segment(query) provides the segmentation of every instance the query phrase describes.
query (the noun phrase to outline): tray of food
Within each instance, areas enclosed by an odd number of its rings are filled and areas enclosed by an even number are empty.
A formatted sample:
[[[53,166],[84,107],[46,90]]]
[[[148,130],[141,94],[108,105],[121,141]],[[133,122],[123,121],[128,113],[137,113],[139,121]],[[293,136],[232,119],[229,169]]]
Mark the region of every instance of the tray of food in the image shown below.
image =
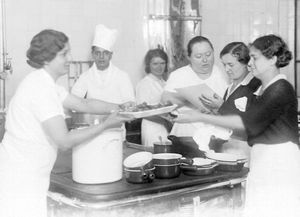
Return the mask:
[[[141,118],[153,116],[168,113],[176,109],[177,105],[175,104],[163,104],[149,105],[146,103],[141,103],[143,104],[139,104],[132,107],[126,108],[126,110],[122,110],[118,112],[121,114],[128,114],[134,117],[135,118]]]

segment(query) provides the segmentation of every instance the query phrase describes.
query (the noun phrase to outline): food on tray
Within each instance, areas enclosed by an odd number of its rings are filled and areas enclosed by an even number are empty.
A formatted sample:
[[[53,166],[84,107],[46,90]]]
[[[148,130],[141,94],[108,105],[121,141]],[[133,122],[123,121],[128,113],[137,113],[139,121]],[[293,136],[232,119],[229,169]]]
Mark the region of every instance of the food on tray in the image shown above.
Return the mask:
[[[120,112],[135,112],[146,111],[155,109],[162,108],[174,105],[170,103],[168,103],[162,104],[162,103],[154,105],[150,105],[145,102],[141,104],[140,104],[130,107],[127,108],[123,110],[120,110]]]
[[[133,116],[135,118],[141,118],[153,116],[157,115],[161,115],[167,113],[168,113],[176,109],[177,105],[168,103],[166,104],[149,105],[145,103],[141,104],[128,108],[124,110],[120,111],[120,114],[129,114]]]

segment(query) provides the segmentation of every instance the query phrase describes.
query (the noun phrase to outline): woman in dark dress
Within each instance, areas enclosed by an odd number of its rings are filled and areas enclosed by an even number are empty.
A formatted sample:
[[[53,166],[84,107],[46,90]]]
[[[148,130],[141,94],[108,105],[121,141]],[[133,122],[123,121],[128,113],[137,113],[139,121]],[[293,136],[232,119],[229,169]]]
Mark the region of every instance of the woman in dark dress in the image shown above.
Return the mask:
[[[260,80],[253,76],[249,71],[247,66],[250,59],[248,47],[242,42],[231,42],[224,47],[220,53],[220,57],[222,62],[224,66],[225,71],[230,79],[231,83],[228,87],[223,98],[217,96],[216,95],[214,99],[210,99],[203,96],[200,99],[204,105],[215,112],[223,115],[230,114],[241,114],[245,112],[248,108],[255,97],[253,93],[254,93],[261,84]],[[245,155],[249,160],[250,156],[250,148],[245,140],[246,140],[245,136],[241,131],[237,137],[231,137],[228,142],[225,143],[221,146],[217,144],[218,147],[212,147],[215,151],[222,152]]]
[[[261,84],[260,80],[253,76],[249,71],[247,67],[248,63],[250,59],[248,47],[242,42],[231,42],[224,47],[220,53],[220,57],[222,62],[224,66],[225,71],[229,77],[231,81],[231,83],[227,89],[222,99],[216,95],[214,99],[210,99],[203,96],[199,99],[209,108],[218,110],[218,113],[223,114],[239,114],[245,111],[249,106],[253,98],[253,94]],[[239,101],[243,100],[243,105],[240,105]]]
[[[300,159],[297,116],[297,100],[295,92],[292,85],[286,80],[285,76],[281,74],[279,69],[289,64],[292,56],[285,42],[279,37],[275,35],[266,35],[255,40],[250,47],[250,60],[249,64],[252,74],[257,78],[261,80],[262,84],[255,93],[257,95],[256,99],[252,102],[247,110],[239,115],[211,115],[193,111],[189,111],[179,114],[175,121],[183,123],[197,121],[201,121],[237,130],[244,130],[248,136],[248,144],[252,147],[251,152],[250,172],[247,179],[245,215],[250,217],[257,216],[271,217],[278,216],[288,216],[290,217],[299,216],[300,210]]]

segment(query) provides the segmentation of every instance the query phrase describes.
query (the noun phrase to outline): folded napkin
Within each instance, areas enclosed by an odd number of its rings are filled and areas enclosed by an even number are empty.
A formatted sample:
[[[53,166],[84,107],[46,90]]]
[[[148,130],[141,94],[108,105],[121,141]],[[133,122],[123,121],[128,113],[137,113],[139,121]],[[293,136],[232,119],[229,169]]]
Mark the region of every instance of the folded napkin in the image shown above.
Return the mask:
[[[220,139],[227,140],[229,139],[232,133],[232,130],[208,124],[204,124],[203,122],[203,125],[196,130],[193,137],[194,141],[197,143],[199,150],[204,151],[212,151],[209,147],[211,136],[215,136],[215,137]]]

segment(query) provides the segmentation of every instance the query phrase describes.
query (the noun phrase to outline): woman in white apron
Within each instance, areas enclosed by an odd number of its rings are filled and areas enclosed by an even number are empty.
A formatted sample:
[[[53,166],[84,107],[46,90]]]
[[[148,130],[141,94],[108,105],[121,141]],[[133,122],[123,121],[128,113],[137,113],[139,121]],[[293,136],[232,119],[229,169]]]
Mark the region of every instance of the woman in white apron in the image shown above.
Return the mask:
[[[161,49],[154,49],[148,51],[145,57],[145,70],[147,74],[136,86],[136,100],[137,104],[147,103],[149,105],[155,105],[160,103],[162,94],[165,84],[164,78],[168,70],[168,57],[166,53]],[[141,126],[141,134],[142,144],[146,146],[153,146],[153,143],[160,141],[159,136],[163,140],[167,140],[168,132],[167,124],[168,124],[166,120],[158,116],[153,117],[143,118]]]
[[[56,85],[55,82],[58,78],[68,72],[70,57],[70,47],[68,42],[68,38],[64,33],[53,30],[43,30],[34,37],[27,52],[28,64],[37,69],[28,74],[18,87],[15,94],[11,100],[8,109],[5,128],[6,130],[0,149],[0,217],[47,217],[47,192],[49,185],[50,173],[56,158],[58,148],[65,149],[71,148],[97,136],[106,129],[114,127],[119,127],[125,121],[131,119],[127,117],[121,117],[114,113],[108,117],[104,123],[80,130],[68,131],[64,117],[64,109],[70,109],[78,111],[99,114],[108,113],[112,110],[118,109],[119,105],[95,100],[88,100],[82,99],[70,94],[63,88]]]
[[[198,121],[202,121],[230,128],[234,130],[239,129],[244,129],[248,136],[248,144],[252,147],[251,154],[250,171],[247,181],[245,211],[245,216],[253,217],[256,216],[270,217],[288,216],[290,217],[299,216],[300,210],[300,159],[297,116],[297,99],[292,85],[279,72],[279,68],[286,66],[293,57],[286,44],[280,37],[273,35],[266,35],[255,40],[250,47],[250,55],[251,59],[249,65],[254,76],[261,80],[262,85],[256,92],[257,97],[250,106],[247,111],[239,116],[215,116],[193,111],[181,113],[175,121],[183,122]]]
[[[223,96],[228,85],[228,76],[217,67],[214,62],[214,49],[212,44],[209,39],[202,36],[195,36],[188,42],[187,49],[187,53],[190,64],[177,69],[171,73],[166,83],[162,97],[162,102],[170,102],[179,105],[178,111],[182,111],[192,109],[196,108],[188,102],[182,99],[178,89],[204,84],[211,88],[217,95]],[[196,122],[194,123],[174,123],[170,134],[180,137],[193,137],[196,131],[206,131],[210,126],[201,122]]]

